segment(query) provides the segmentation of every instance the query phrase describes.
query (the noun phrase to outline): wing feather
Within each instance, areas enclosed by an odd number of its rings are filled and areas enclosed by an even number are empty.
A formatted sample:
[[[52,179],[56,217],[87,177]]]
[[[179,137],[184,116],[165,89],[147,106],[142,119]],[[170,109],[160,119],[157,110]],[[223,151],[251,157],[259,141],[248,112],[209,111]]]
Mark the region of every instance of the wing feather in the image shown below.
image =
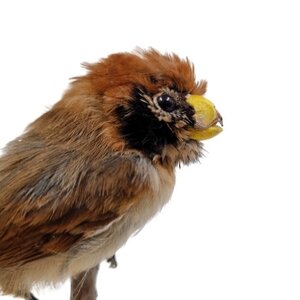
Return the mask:
[[[132,152],[120,154],[109,155],[97,160],[91,160],[74,150],[69,151],[56,147],[36,148],[32,147],[22,152],[18,146],[18,152],[10,151],[0,158],[0,267],[11,267],[20,265],[59,253],[63,253],[67,251],[79,242],[81,242],[93,232],[109,225],[122,215],[148,191],[150,185],[149,162],[140,155]]]

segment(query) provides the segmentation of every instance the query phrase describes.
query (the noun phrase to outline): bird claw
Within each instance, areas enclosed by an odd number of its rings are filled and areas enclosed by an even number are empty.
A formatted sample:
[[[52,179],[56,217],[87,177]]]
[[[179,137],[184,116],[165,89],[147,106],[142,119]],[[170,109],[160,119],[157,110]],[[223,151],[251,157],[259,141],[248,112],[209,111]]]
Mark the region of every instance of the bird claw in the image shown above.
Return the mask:
[[[107,261],[110,265],[108,266],[111,268],[116,268],[118,265],[116,258],[116,257],[114,254],[113,256],[107,259]]]
[[[38,298],[37,298],[31,293],[30,292],[28,300],[38,300]]]

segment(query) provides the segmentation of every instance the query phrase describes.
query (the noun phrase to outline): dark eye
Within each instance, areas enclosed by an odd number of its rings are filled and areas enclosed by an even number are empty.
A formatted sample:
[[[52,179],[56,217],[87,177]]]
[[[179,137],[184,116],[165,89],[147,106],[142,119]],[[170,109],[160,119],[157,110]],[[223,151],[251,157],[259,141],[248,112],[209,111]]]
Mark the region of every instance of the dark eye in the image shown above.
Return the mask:
[[[176,105],[174,98],[173,98],[167,94],[162,94],[157,98],[157,102],[160,107],[165,111],[167,112],[171,112],[175,109]]]

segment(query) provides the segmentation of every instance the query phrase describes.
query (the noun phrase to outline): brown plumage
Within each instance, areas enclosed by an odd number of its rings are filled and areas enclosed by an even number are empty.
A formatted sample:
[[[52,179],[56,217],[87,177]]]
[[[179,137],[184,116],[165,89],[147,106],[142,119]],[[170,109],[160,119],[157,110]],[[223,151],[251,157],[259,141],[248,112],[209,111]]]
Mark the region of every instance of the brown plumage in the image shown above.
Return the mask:
[[[114,54],[94,64],[84,64],[88,71],[87,75],[75,78],[63,98],[47,112],[27,127],[25,133],[8,144],[0,160],[0,289],[4,293],[30,298],[30,290],[34,284],[54,284],[94,267],[100,262],[111,257],[133,233],[142,227],[170,198],[174,185],[174,168],[181,163],[185,164],[196,161],[201,155],[202,143],[190,138],[189,131],[197,122],[194,108],[185,101],[190,94],[202,95],[206,89],[206,82],[196,83],[192,63],[175,55],[164,55],[152,50]]]

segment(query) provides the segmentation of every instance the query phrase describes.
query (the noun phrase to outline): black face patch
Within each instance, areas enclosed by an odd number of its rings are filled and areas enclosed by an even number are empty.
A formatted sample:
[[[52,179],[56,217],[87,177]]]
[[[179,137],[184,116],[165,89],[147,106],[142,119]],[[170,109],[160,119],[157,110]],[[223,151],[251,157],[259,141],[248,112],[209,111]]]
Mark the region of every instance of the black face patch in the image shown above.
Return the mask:
[[[147,106],[148,105],[141,100],[140,90],[133,90],[133,98],[130,102],[128,107],[118,106],[115,111],[119,120],[120,124],[119,130],[123,137],[125,138],[128,145],[133,148],[141,151],[148,155],[160,154],[164,146],[168,144],[177,145],[177,137],[170,128],[164,121],[159,121],[153,114]]]

